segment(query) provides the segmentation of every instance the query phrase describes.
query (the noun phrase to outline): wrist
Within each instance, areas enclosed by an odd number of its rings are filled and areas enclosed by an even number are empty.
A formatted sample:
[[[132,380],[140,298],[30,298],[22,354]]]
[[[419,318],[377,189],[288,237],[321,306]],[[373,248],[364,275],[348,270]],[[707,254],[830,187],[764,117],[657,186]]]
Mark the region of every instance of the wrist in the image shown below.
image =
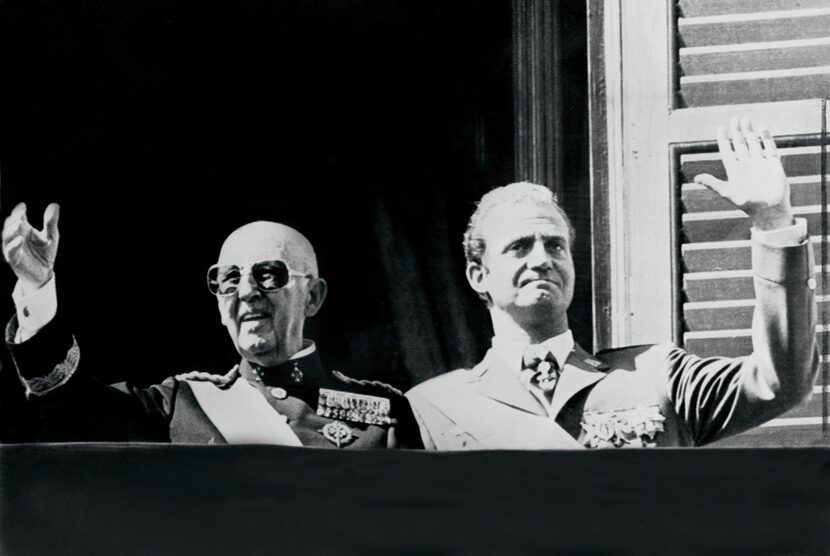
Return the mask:
[[[52,270],[50,269],[41,276],[34,276],[18,277],[18,281],[20,286],[20,292],[24,295],[28,296],[38,291],[51,280],[54,274]]]
[[[768,231],[793,226],[795,222],[791,209],[788,207],[772,207],[760,211],[754,215],[753,220],[754,227],[763,231]]]

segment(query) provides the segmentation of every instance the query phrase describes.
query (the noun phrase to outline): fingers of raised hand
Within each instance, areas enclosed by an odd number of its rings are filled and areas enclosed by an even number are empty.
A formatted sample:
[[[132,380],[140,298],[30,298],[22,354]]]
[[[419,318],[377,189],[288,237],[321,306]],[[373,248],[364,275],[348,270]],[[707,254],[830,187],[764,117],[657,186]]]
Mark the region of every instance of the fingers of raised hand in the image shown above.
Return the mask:
[[[730,120],[730,135],[735,157],[739,161],[745,159],[749,156],[749,151],[744,132],[741,125],[741,121],[736,117],[732,117]]]
[[[709,174],[700,174],[695,176],[694,180],[696,184],[701,184],[709,188],[722,195],[724,195],[729,184],[725,181],[719,179]]]
[[[761,137],[763,144],[763,156],[767,158],[774,158],[779,156],[778,153],[776,144],[768,128],[763,125],[759,125],[759,134]]]
[[[5,220],[2,235],[4,245],[16,237],[23,237],[32,229],[26,217],[26,207],[25,203],[20,203],[14,207],[10,214]]]
[[[21,235],[16,235],[7,242],[4,240],[2,250],[4,258],[10,263],[12,263],[18,260],[21,254],[21,249],[26,239]]]
[[[727,167],[737,160],[733,150],[728,136],[726,130],[723,126],[718,126],[717,131],[717,141],[720,155],[724,163]]]
[[[753,129],[752,122],[746,117],[742,117],[740,120],[740,128],[743,139],[747,146],[750,156],[755,157],[761,157],[763,156],[760,142],[758,136]]]
[[[752,159],[771,158],[778,158],[779,156],[775,142],[768,128],[763,125],[758,125],[757,131],[748,117],[737,118],[733,117],[730,121],[729,133],[722,125],[717,128],[717,142],[721,157],[728,172],[736,163]]]
[[[60,211],[60,206],[56,203],[50,203],[45,210],[43,219],[44,225],[44,231],[47,239],[51,241],[56,241],[59,237],[58,223]]]

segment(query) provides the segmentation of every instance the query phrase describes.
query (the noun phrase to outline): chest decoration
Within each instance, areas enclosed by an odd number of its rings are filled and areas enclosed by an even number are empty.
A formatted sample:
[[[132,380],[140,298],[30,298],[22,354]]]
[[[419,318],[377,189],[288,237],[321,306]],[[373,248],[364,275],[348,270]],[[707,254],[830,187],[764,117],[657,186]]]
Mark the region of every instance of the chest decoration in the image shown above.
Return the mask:
[[[327,440],[334,444],[338,449],[352,442],[356,437],[352,429],[347,425],[340,421],[333,421],[326,424],[323,428],[319,430]]]
[[[299,367],[297,363],[294,363],[293,369],[290,372],[290,379],[294,384],[299,384],[304,380],[304,375],[302,371]]]
[[[373,425],[385,425],[391,422],[390,414],[391,402],[387,398],[328,389],[320,388],[316,413],[320,416]]]
[[[604,412],[595,412],[587,411],[583,413],[581,425],[585,433],[582,443],[589,448],[651,447],[655,447],[657,434],[664,431],[664,425],[665,417],[660,414],[658,405],[649,406],[641,405],[634,408]]]

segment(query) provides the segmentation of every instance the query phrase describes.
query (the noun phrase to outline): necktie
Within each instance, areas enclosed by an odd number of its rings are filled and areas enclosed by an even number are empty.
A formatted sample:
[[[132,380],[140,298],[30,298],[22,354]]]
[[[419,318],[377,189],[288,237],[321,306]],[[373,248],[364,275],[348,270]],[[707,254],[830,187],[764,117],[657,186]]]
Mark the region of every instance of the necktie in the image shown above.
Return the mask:
[[[552,393],[559,377],[559,366],[553,354],[546,347],[539,345],[531,345],[524,351],[523,362],[524,368],[527,370],[522,373],[528,375],[528,383],[533,386],[538,387],[548,398]]]

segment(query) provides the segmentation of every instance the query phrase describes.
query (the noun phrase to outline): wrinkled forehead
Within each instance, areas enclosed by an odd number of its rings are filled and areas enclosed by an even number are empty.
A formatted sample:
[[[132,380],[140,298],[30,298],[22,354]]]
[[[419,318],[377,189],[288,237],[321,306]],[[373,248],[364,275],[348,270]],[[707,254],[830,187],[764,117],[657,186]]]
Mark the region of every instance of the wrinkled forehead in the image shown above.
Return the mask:
[[[317,266],[315,253],[309,241],[301,234],[292,228],[281,224],[270,222],[256,222],[244,226],[233,232],[222,245],[217,264],[227,264],[244,265],[265,260],[283,260],[296,270],[317,275]]]
[[[529,234],[541,233],[546,236],[569,239],[569,227],[562,215],[555,208],[531,203],[516,203],[496,207],[489,212],[479,225],[479,233],[488,244],[515,240]]]

